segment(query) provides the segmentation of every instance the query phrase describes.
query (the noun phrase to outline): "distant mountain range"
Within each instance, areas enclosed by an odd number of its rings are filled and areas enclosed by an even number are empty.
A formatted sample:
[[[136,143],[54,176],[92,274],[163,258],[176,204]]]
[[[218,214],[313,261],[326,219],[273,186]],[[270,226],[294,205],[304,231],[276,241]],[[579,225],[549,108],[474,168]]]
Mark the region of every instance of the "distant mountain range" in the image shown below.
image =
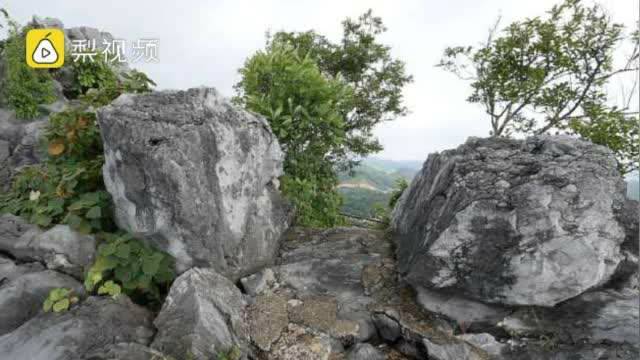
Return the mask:
[[[339,182],[338,191],[343,195],[343,204],[342,211],[347,214],[363,217],[369,217],[373,215],[376,206],[387,206],[390,193],[398,180],[403,178],[410,182],[415,175],[422,167],[422,161],[400,161],[375,158],[366,158],[354,170],[352,174],[346,173],[339,174]],[[640,200],[640,184],[637,173],[626,177],[627,187],[627,196],[632,199]]]
[[[398,161],[373,158],[369,158],[364,160],[356,167],[352,173],[343,173],[339,174],[339,182],[338,191],[343,195],[343,204],[342,211],[347,214],[363,217],[369,217],[373,216],[376,206],[387,206],[390,194],[399,179],[411,180],[419,170],[422,165],[420,161]]]

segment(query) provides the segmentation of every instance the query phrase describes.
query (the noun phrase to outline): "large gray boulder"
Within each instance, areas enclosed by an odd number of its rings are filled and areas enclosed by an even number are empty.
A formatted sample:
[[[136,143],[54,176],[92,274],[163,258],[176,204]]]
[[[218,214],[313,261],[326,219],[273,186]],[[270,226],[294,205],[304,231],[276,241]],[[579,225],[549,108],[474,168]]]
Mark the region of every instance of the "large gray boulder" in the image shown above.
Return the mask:
[[[278,178],[282,173],[283,154],[273,133],[264,119],[237,108],[221,97],[215,89],[200,88],[184,91],[164,91],[141,95],[122,95],[110,105],[98,110],[98,117],[105,149],[104,181],[114,200],[117,220],[120,227],[146,239],[175,257],[178,273],[195,266],[212,267],[221,273],[234,279],[253,272],[273,260],[281,234],[288,226],[289,208],[278,191]]]
[[[244,308],[246,304],[239,289],[229,280],[212,269],[193,268],[177,278],[174,282],[159,314],[154,323],[158,331],[151,347],[176,358],[183,358],[189,354],[195,360],[202,360],[214,358],[220,353],[226,353],[236,347],[246,353],[245,345],[248,338],[246,329]]]
[[[1,284],[0,289],[0,336],[11,332],[42,311],[43,304],[50,291],[55,288],[66,288],[72,290],[76,296],[85,296],[84,288],[81,283],[69,276],[50,270],[39,272],[28,273]]]
[[[79,305],[64,313],[47,313],[37,316],[12,332],[0,337],[0,353],[3,359],[22,360],[70,360],[83,359],[89,354],[117,343],[138,343],[146,346],[153,336],[152,315],[149,311],[133,303],[124,295],[120,295],[116,300],[106,297],[91,297]]]
[[[625,230],[616,217],[624,203],[624,183],[616,168],[615,156],[607,148],[566,136],[541,136],[520,140],[497,138],[472,138],[456,149],[430,155],[422,168],[398,202],[392,216],[392,226],[396,234],[400,273],[413,285],[434,289],[447,289],[485,302],[518,305],[552,306],[607,282],[615,271],[622,258],[620,247],[625,238]]]
[[[43,231],[35,225],[29,224],[22,218],[9,214],[0,215],[0,250],[8,253],[22,261],[40,261],[50,269],[54,269],[82,279],[85,273],[93,263],[96,250],[96,242],[94,237],[90,235],[85,235],[72,230],[68,225],[57,225],[50,229]]]

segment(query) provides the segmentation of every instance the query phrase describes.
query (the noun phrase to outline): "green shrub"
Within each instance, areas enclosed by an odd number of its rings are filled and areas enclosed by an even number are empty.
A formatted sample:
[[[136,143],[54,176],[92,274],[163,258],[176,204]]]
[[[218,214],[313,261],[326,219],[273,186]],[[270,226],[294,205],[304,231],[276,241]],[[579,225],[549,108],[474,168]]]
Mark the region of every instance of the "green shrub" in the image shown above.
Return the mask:
[[[299,53],[296,49],[286,46],[269,49],[265,52],[260,51],[246,61],[244,68],[240,70],[243,79],[236,87],[241,90],[242,96],[238,96],[235,101],[266,117],[286,154],[284,169],[286,175],[282,180],[282,191],[296,205],[297,215],[296,221],[299,225],[328,227],[337,225],[342,217],[339,215],[340,197],[335,189],[337,178],[331,153],[341,150],[345,137],[343,112],[352,98],[352,89],[339,78],[331,78],[323,75],[315,62],[309,57]]]
[[[21,216],[30,222],[46,228],[54,224],[66,223],[76,230],[85,233],[93,233],[99,231],[110,231],[114,229],[111,200],[102,183],[101,168],[104,161],[100,158],[76,163],[48,163],[26,167],[14,180],[11,190],[5,194],[0,194],[0,213],[10,213]]]
[[[43,304],[43,310],[46,312],[52,311],[57,313],[67,311],[71,306],[79,301],[78,297],[74,295],[72,290],[65,288],[53,288],[49,293]]]
[[[108,104],[124,92],[133,93],[142,93],[151,91],[152,87],[156,84],[143,73],[136,70],[132,70],[127,73],[117,75],[114,71],[113,65],[105,61],[103,57],[98,56],[92,61],[71,61],[72,66],[75,77],[74,85],[67,95],[72,98],[79,98],[88,104],[96,106],[102,106]]]
[[[154,302],[160,299],[162,293],[168,288],[175,276],[173,269],[173,260],[168,254],[158,251],[126,234],[102,234],[104,241],[98,248],[96,260],[85,278],[85,288],[89,291],[93,291],[99,285],[98,293],[111,293],[115,287],[121,285],[123,292],[137,299],[147,302]]]
[[[28,66],[25,61],[25,35],[28,28],[20,30],[16,23],[9,21],[9,36],[3,43],[3,57],[6,64],[6,71],[1,95],[5,98],[8,106],[15,111],[17,118],[30,119],[37,117],[40,114],[39,105],[52,103],[56,99],[52,79],[47,69],[34,69]]]
[[[391,211],[394,209],[397,202],[409,185],[407,180],[403,178],[396,180],[396,182],[389,199],[388,206]]]

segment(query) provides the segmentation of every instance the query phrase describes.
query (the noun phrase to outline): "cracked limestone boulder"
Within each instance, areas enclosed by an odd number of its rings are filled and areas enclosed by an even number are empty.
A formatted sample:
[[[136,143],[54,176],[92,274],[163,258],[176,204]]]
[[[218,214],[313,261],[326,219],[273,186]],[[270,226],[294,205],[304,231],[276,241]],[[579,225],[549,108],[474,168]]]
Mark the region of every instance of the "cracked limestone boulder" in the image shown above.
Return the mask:
[[[50,291],[56,288],[65,288],[73,291],[74,296],[85,297],[85,290],[81,283],[69,276],[50,270],[44,271],[27,273],[4,282],[0,282],[0,336],[8,333],[16,329],[29,320],[39,314],[42,310],[44,301],[48,296]]]
[[[276,253],[281,234],[288,226],[291,208],[278,191],[278,177],[282,175],[283,154],[276,138],[265,119],[235,107],[212,88],[197,88],[184,91],[165,91],[139,95],[122,95],[110,105],[99,110],[98,115],[105,151],[104,181],[114,200],[118,225],[173,255],[180,273],[194,266],[210,267],[235,280],[254,272],[272,262]]]
[[[398,202],[392,216],[392,226],[396,234],[400,272],[411,284],[431,289],[447,289],[484,302],[511,305],[552,306],[605,283],[611,278],[622,258],[621,245],[625,239],[625,230],[618,217],[624,205],[624,182],[617,169],[614,154],[607,148],[567,136],[540,136],[521,140],[498,138],[471,138],[458,148],[430,155],[422,168]]]
[[[109,297],[91,297],[67,311],[60,313],[43,313],[33,318],[12,332],[0,337],[0,354],[2,359],[23,360],[67,360],[84,359],[90,354],[118,343],[136,343],[147,346],[153,336],[152,313],[146,309],[133,303],[126,295],[121,294],[115,300]]]
[[[0,251],[4,251],[19,260],[24,261],[39,261],[51,269],[66,273],[78,279],[82,279],[85,273],[93,263],[96,250],[96,239],[91,235],[87,235],[74,231],[68,225],[57,225],[45,231],[36,226],[28,223],[22,218],[9,214],[0,215]]]
[[[228,279],[209,268],[192,268],[177,278],[174,282],[159,314],[153,323],[158,330],[151,347],[168,355],[180,359],[190,356],[195,360],[203,360],[215,358],[218,354],[239,351],[243,353],[247,353],[248,331],[246,324],[245,302],[239,289]]]

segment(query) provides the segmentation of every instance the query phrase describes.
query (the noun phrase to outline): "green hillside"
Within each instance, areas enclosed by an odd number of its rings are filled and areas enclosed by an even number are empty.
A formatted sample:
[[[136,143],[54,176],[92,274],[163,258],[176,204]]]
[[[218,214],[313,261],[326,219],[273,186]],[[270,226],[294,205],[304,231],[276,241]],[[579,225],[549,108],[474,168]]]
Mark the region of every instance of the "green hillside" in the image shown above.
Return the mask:
[[[340,188],[339,191],[343,198],[342,212],[349,215],[367,218],[374,217],[374,210],[376,206],[387,206],[389,199],[390,193],[371,190],[363,188]]]
[[[362,217],[372,217],[375,211],[375,206],[381,206],[386,207],[388,202],[391,190],[393,190],[398,180],[403,178],[410,181],[421,166],[421,163],[416,161],[396,161],[371,158],[363,160],[361,164],[355,168],[352,173],[343,173],[339,174],[339,192],[342,196],[343,200],[342,212],[346,214]]]

